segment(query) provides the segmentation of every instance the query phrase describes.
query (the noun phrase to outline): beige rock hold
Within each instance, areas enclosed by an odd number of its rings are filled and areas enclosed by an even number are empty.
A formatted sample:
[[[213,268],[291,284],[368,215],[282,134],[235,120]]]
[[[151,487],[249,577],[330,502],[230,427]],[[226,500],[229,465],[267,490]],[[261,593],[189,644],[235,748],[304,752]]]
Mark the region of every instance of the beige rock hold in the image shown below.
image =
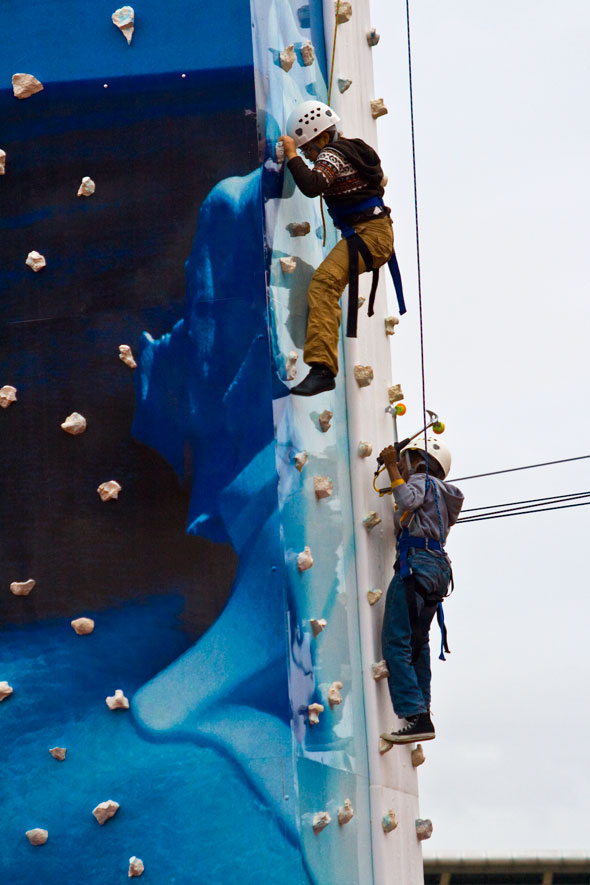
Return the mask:
[[[362,520],[364,527],[369,531],[371,530],[382,521],[381,517],[379,515],[376,511],[370,511]]]
[[[17,73],[12,76],[12,83],[14,96],[19,99],[25,99],[43,90],[43,84],[31,74],[21,73]]]
[[[124,362],[124,364],[133,369],[137,367],[137,364],[135,360],[130,346],[125,344],[119,346],[119,356],[120,360]]]
[[[392,749],[394,745],[392,742],[388,741],[381,737],[380,736],[378,744],[378,750],[381,755],[383,755]]]
[[[350,798],[346,798],[344,802],[343,806],[339,808],[337,813],[338,821],[339,825],[344,825],[349,822],[353,818],[354,814],[354,810],[351,803]]]
[[[296,237],[305,236],[309,234],[311,229],[309,222],[292,222],[285,227],[289,232],[291,237]]]
[[[282,272],[286,274],[292,274],[296,271],[297,263],[295,256],[287,256],[279,259],[280,264]]]
[[[397,384],[388,387],[388,395],[389,403],[393,404],[404,399],[404,395],[402,391],[401,385]]]
[[[316,835],[322,831],[326,827],[330,824],[331,820],[330,814],[326,811],[322,811],[320,812],[316,812],[313,817],[312,825],[314,832]]]
[[[372,674],[375,681],[377,682],[388,677],[390,674],[385,660],[381,660],[372,664]]]
[[[46,843],[48,839],[48,831],[44,829],[40,828],[35,828],[25,832],[25,834],[30,843],[34,846],[38,846],[42,845]]]
[[[358,308],[356,309],[360,310],[366,301],[366,297],[361,295],[359,295],[358,300]]]
[[[96,189],[95,183],[90,177],[86,176],[82,178],[81,183],[77,192],[77,197],[88,197],[94,194]]]
[[[10,385],[4,385],[0,390],[0,407],[4,408],[8,408],[13,402],[17,401],[17,395],[16,397],[17,389]]]
[[[411,752],[411,761],[414,768],[418,767],[424,763],[426,758],[423,751],[422,745],[418,744]]]
[[[314,725],[319,724],[319,714],[324,712],[324,706],[318,703],[314,703],[307,707],[308,715],[308,721],[310,726]]]
[[[340,77],[337,81],[338,88],[341,94],[342,94],[348,90],[352,84],[353,81],[351,79],[344,77]]]
[[[333,412],[329,410],[325,410],[319,415],[318,420],[321,431],[325,433],[330,429],[331,423],[330,423],[333,416]]]
[[[297,374],[297,370],[296,365],[298,358],[298,354],[294,351],[290,351],[287,358],[285,366],[286,370],[286,380],[290,381],[294,380]]]
[[[327,625],[327,621],[324,619],[310,619],[310,624],[314,637],[317,637],[324,630]]]
[[[279,53],[279,59],[281,68],[288,73],[290,71],[296,59],[296,55],[294,49],[294,44],[290,44],[284,49]]]
[[[294,457],[295,462],[297,470],[301,472],[306,463],[308,459],[308,451],[301,451],[303,452],[296,453]]]
[[[100,485],[97,489],[98,494],[103,502],[112,499],[117,499],[119,494],[122,489],[121,485],[117,481],[111,480]]]
[[[335,10],[337,14],[337,20],[338,24],[343,24],[347,22],[351,19],[352,15],[352,4],[346,0],[341,0],[339,7],[337,2],[335,2]]]
[[[354,376],[357,383],[360,388],[367,387],[372,383],[374,376],[373,368],[370,366],[366,366],[358,364],[354,366]]]
[[[398,824],[394,811],[391,809],[382,817],[382,827],[384,832],[388,833],[392,831],[397,828]]]
[[[0,149],[0,175],[4,175],[5,173],[6,153],[4,150]]]
[[[75,412],[70,414],[60,426],[66,432],[72,435],[78,435],[84,433],[87,427],[87,420],[79,413]]]
[[[138,877],[142,875],[144,871],[144,864],[142,860],[134,856],[129,859],[129,864],[128,877]]]
[[[41,270],[46,267],[46,260],[44,256],[37,251],[33,250],[28,255],[25,263],[35,272],[39,272]]]
[[[101,826],[116,814],[120,806],[119,803],[112,800],[107,800],[107,801],[100,803],[93,809],[92,813]]]
[[[374,120],[388,113],[388,108],[384,105],[384,101],[381,97],[380,99],[375,99],[370,101],[371,110],[371,114]]]
[[[77,635],[89,635],[94,631],[95,623],[93,619],[85,617],[81,617],[71,621],[71,627],[73,628]]]
[[[128,45],[131,43],[134,31],[134,9],[129,6],[123,6],[115,11],[112,15],[112,20],[114,25],[119,28],[126,38]]]
[[[380,40],[380,36],[375,28],[371,28],[367,33],[367,41],[369,46],[372,47],[376,46]]]
[[[367,591],[367,598],[370,605],[373,606],[381,599],[383,593],[382,589],[375,589]]]
[[[13,595],[18,596],[28,596],[34,588],[36,583],[34,579],[29,579],[24,582],[12,582],[10,585],[10,590]]]
[[[333,482],[329,477],[317,475],[313,477],[314,490],[317,500],[332,496],[333,491]]]
[[[59,747],[54,747],[49,749],[49,753],[53,756],[52,757],[59,761],[64,761],[67,753],[67,748]]]
[[[0,702],[2,701],[13,693],[13,689],[7,681],[0,681]]]
[[[427,819],[416,819],[415,823],[416,829],[416,834],[419,841],[427,840],[432,836],[433,830],[433,825],[431,820]]]
[[[394,335],[395,331],[395,326],[399,324],[399,318],[394,316],[385,317],[384,321],[385,331],[386,335]]]
[[[311,66],[315,60],[315,52],[314,47],[311,41],[306,41],[301,47],[301,54],[304,67],[305,66]]]
[[[388,183],[389,180],[387,175],[383,175],[380,183],[381,185],[384,189],[387,187]]]
[[[105,701],[110,710],[115,710],[119,709],[128,710],[130,706],[129,701],[125,696],[122,690],[116,689],[114,696],[107,696]]]
[[[373,449],[370,443],[366,441],[360,441],[357,450],[359,457],[363,458],[368,457],[372,454]]]
[[[341,704],[343,699],[340,692],[343,687],[343,683],[336,681],[329,686],[327,694],[328,700],[331,707],[337,706]]]
[[[307,546],[305,546],[303,551],[297,555],[297,567],[300,572],[304,571],[312,567],[314,563],[310,548]]]

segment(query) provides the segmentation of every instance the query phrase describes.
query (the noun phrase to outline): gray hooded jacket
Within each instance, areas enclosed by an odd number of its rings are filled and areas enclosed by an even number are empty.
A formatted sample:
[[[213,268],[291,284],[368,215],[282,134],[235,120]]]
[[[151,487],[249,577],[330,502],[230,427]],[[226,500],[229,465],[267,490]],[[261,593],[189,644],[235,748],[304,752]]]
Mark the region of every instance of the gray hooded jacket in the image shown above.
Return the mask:
[[[447,538],[449,530],[457,521],[464,499],[462,492],[450,483],[429,476],[429,489],[426,491],[426,475],[422,473],[415,473],[406,481],[393,488],[393,498],[397,509],[394,513],[396,535],[402,527],[407,527],[410,535],[435,539],[442,542]],[[438,502],[440,514],[440,520],[437,512],[434,486],[438,492]],[[441,524],[443,537],[441,539]]]

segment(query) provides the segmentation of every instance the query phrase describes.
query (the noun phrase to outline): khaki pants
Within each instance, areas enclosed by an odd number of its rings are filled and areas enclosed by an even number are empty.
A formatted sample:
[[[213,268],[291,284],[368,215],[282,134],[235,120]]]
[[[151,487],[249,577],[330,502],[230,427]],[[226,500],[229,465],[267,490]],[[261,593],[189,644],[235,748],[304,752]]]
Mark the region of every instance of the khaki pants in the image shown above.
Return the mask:
[[[342,238],[317,269],[312,278],[308,292],[308,313],[307,332],[304,350],[304,360],[307,364],[321,363],[329,367],[335,376],[338,372],[338,344],[341,315],[340,298],[348,282],[349,272],[349,257],[346,239]],[[374,268],[378,268],[388,261],[393,251],[393,232],[391,218],[388,216],[359,224],[354,226],[355,231],[361,236],[373,256]],[[365,272],[366,267],[361,254],[359,254],[359,272]]]

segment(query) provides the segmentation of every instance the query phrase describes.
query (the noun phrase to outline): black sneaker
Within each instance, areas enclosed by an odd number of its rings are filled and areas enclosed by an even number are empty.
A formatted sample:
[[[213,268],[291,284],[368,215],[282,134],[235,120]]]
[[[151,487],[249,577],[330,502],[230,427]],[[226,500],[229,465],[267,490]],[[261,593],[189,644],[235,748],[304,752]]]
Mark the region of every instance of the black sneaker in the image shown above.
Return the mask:
[[[394,744],[402,744],[435,739],[435,729],[428,712],[424,712],[412,717],[407,718],[407,726],[400,730],[395,732],[381,734],[381,738]]]
[[[335,379],[333,373],[326,365],[318,363],[313,363],[311,367],[310,371],[306,378],[290,390],[290,393],[301,396],[312,396],[335,388]]]

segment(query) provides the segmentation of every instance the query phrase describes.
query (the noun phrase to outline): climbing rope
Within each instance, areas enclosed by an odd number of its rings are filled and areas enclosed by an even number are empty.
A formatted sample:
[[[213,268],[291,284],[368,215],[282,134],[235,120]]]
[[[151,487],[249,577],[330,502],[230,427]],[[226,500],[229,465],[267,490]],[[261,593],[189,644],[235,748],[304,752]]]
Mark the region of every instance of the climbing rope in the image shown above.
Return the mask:
[[[339,20],[338,19],[341,0],[337,0],[335,19],[335,25],[332,52],[331,68],[330,72],[328,94],[327,104],[330,105],[332,89],[337,37]],[[323,228],[323,240],[322,245],[324,248],[326,244],[327,232],[324,211],[323,198],[320,194],[320,209]]]

